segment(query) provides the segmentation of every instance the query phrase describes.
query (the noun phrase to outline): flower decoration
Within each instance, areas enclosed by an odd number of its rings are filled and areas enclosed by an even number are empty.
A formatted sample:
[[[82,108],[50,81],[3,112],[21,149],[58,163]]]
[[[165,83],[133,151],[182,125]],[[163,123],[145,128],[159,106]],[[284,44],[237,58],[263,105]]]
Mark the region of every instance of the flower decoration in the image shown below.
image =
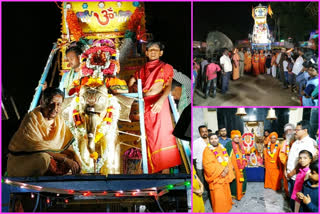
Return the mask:
[[[79,41],[81,37],[85,36],[84,35],[82,29],[80,25],[77,17],[74,11],[70,9],[67,11],[67,15],[66,20],[71,33],[74,37],[76,41]]]
[[[127,31],[125,35],[127,39],[129,35],[130,36],[132,36],[131,39],[134,35],[134,34],[136,35],[136,39],[141,39],[143,34],[145,34],[145,30],[141,29],[141,21],[144,15],[145,15],[144,8],[142,7],[137,7],[134,12],[131,16],[128,22],[128,31],[132,33],[127,33]]]
[[[96,70],[98,73],[102,72],[104,76],[105,75],[111,75],[115,73],[113,72],[118,72],[119,68],[119,65],[116,60],[112,60],[112,58],[116,58],[117,53],[115,49],[115,48],[107,46],[99,46],[102,44],[98,43],[97,46],[92,47],[86,50],[81,56],[82,63],[81,65],[82,75],[85,76],[93,75]]]
[[[105,111],[106,113],[105,117],[97,127],[95,138],[95,143],[99,143],[102,139],[104,137],[108,139],[108,142],[112,142],[116,139],[117,133],[117,122],[119,118],[121,108],[116,97],[115,97],[108,93],[108,106]],[[103,153],[97,151],[90,154],[90,158],[96,160],[96,167],[94,167],[93,162],[87,163],[81,158],[80,159],[82,167],[82,172],[90,173],[100,171],[101,174],[106,173],[105,170],[107,168],[112,168],[112,164],[108,160],[108,146],[107,148],[107,152]],[[72,121],[66,121],[66,124],[69,126],[70,130],[75,137],[75,143],[73,144],[73,148],[76,154],[81,157],[78,139],[87,139],[87,132],[85,127],[85,123],[77,123],[77,119],[75,116]],[[79,102],[78,95],[72,100],[71,105],[74,113],[78,113],[80,104]],[[102,83],[98,80],[94,80],[87,77],[83,77],[79,82],[80,86],[82,84],[87,85],[85,84]]]
[[[95,78],[91,76],[86,76],[84,77],[83,77],[79,80],[77,80],[73,81],[73,89],[72,87],[69,91],[69,96],[73,95],[75,93],[79,93],[81,87],[85,85],[91,87],[96,87],[100,86],[104,84],[103,80],[102,80],[99,78]]]
[[[96,152],[94,152],[90,154],[90,158],[94,158],[92,159],[97,160],[98,156],[98,153]]]
[[[213,152],[219,163],[223,166],[227,166],[228,164],[229,158],[228,154],[226,150],[226,148],[224,148],[222,144],[219,143],[217,147],[213,147],[210,143],[208,146],[211,151],[213,151]],[[218,153],[217,148],[218,147],[220,147],[218,146],[222,147],[222,151],[223,157]]]

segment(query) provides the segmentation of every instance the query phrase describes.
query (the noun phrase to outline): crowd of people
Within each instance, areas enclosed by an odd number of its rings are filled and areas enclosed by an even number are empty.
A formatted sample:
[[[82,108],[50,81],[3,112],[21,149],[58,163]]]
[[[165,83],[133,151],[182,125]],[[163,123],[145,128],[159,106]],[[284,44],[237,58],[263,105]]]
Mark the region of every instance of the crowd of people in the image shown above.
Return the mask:
[[[232,198],[239,201],[245,196],[247,185],[247,179],[246,168],[248,165],[248,161],[242,140],[241,132],[237,130],[232,130],[229,139],[225,127],[220,127],[219,131],[208,133],[208,127],[204,125],[198,127],[200,137],[193,142],[194,180],[193,187],[193,212],[205,212],[204,201],[210,199],[213,212],[229,212],[232,208],[233,203]],[[264,159],[265,175],[264,188],[271,189],[275,191],[284,191],[289,201],[290,207],[293,212],[318,212],[318,143],[309,136],[310,128],[309,121],[302,120],[296,126],[289,123],[284,126],[284,136],[280,139],[276,132],[265,131],[263,155]]]
[[[206,100],[209,95],[213,98],[216,96],[217,88],[221,88],[221,93],[224,94],[228,91],[230,79],[237,80],[243,77],[244,73],[250,73],[256,76],[263,74],[270,75],[274,78],[279,80],[283,85],[283,89],[288,89],[290,88],[293,93],[297,93],[300,99],[300,104],[304,106],[318,106],[318,55],[311,49],[306,50],[302,48],[289,49],[283,48],[276,50],[269,51],[261,50],[254,50],[241,48],[240,51],[236,48],[231,52],[227,49],[224,50],[221,57],[205,58],[194,58],[193,65],[193,88],[196,88],[200,90],[204,93]]]

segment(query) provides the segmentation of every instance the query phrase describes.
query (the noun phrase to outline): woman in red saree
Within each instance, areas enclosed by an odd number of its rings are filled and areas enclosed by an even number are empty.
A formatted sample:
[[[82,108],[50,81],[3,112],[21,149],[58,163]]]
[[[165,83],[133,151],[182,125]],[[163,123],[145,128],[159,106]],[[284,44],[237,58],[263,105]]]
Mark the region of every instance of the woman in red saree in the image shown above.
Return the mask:
[[[173,128],[168,98],[171,88],[171,84],[173,76],[173,67],[159,60],[163,53],[163,45],[158,42],[152,42],[147,45],[146,55],[149,60],[142,69],[135,73],[135,76],[130,79],[128,84],[130,88],[135,83],[137,79],[141,79],[145,106],[145,112],[144,116],[145,122],[145,127],[147,139],[148,165],[149,173],[155,173],[181,164],[180,156],[175,137],[172,135]]]

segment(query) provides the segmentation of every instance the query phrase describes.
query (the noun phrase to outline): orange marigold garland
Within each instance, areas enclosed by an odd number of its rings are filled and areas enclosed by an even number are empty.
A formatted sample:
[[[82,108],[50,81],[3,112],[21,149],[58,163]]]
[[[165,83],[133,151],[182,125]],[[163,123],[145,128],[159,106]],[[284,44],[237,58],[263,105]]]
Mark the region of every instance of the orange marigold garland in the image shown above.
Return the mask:
[[[77,17],[74,11],[73,11],[69,9],[67,12],[67,15],[66,20],[71,33],[74,37],[76,41],[79,41],[81,37],[85,36],[84,35],[82,31],[82,29],[80,25]]]

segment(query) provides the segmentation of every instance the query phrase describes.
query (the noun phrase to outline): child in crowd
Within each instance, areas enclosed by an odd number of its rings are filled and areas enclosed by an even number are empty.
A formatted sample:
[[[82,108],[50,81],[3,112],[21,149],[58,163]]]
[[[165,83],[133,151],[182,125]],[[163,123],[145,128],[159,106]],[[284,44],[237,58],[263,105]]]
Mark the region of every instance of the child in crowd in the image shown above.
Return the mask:
[[[299,212],[318,212],[318,161],[314,161],[316,162],[311,163],[309,167],[311,172],[310,173],[309,178],[308,180],[304,182],[302,192],[297,192],[297,197],[302,201],[301,206]]]
[[[294,176],[293,175],[295,172],[297,174],[291,198],[292,199],[296,201],[295,203],[294,212],[298,212],[300,208],[300,200],[297,196],[297,193],[301,191],[303,186],[304,181],[308,179],[309,166],[312,161],[313,158],[312,153],[306,150],[302,150],[299,154],[298,166],[296,171],[294,170],[290,176]]]

